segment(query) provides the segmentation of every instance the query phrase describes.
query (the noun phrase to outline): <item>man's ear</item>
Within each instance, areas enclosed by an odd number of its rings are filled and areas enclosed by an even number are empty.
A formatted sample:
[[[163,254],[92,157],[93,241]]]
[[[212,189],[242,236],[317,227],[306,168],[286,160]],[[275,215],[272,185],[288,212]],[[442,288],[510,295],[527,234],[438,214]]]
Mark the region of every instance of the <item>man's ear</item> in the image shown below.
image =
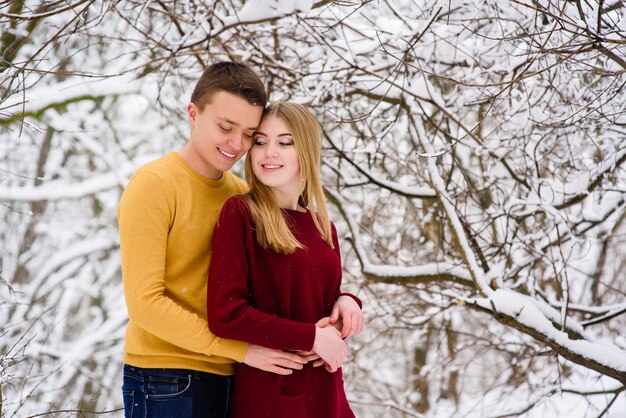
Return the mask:
[[[198,113],[196,105],[193,103],[189,103],[187,107],[188,117],[189,122],[193,123],[196,122],[197,117]]]

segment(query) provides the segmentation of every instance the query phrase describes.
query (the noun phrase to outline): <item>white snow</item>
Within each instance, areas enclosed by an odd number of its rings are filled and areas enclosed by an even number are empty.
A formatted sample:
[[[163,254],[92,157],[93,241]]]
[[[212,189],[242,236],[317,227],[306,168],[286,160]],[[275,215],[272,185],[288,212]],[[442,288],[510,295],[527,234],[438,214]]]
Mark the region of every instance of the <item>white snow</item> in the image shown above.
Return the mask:
[[[492,303],[497,313],[501,313],[514,318],[519,322],[539,332],[547,337],[552,341],[575,353],[619,371],[626,372],[626,351],[608,342],[570,339],[566,333],[555,328],[551,320],[559,321],[559,313],[552,309],[533,300],[527,296],[507,290],[499,289],[491,294],[489,298],[479,299],[466,299],[467,303],[475,303],[487,309],[492,309]],[[575,325],[576,330],[582,331],[582,327]]]

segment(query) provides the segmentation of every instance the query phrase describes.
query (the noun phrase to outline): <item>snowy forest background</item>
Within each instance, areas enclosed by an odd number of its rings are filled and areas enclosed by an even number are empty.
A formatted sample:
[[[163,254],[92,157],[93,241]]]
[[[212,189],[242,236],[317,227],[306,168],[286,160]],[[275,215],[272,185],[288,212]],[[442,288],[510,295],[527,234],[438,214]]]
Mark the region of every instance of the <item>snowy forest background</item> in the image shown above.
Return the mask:
[[[265,79],[272,101],[291,100],[309,105],[324,126],[323,179],[341,237],[346,289],[357,293],[365,302],[367,331],[350,342],[351,352],[344,370],[348,397],[358,417],[626,417],[626,2],[619,0],[447,0],[348,0],[150,1],[0,1],[0,379],[1,417],[121,415],[121,356],[126,316],[122,290],[116,220],[116,204],[131,173],[142,163],[183,146],[188,134],[185,106],[202,69],[212,61],[230,59],[248,63]]]

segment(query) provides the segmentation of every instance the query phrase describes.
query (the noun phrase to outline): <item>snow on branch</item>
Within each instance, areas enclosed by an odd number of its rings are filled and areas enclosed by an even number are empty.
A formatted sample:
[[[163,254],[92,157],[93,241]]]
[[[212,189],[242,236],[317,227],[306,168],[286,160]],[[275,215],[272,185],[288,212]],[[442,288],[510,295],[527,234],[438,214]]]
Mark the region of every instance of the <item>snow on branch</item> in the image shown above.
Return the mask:
[[[478,290],[485,296],[490,296],[493,291],[489,286],[487,279],[476,258],[470,244],[462,223],[458,216],[452,203],[453,201],[448,195],[446,191],[445,183],[439,172],[435,158],[428,158],[427,161],[428,172],[432,183],[438,195],[447,217],[456,240],[460,248],[473,280]],[[419,132],[418,138],[427,154],[434,154],[433,145],[429,143],[424,132]]]
[[[407,283],[424,283],[433,282],[450,281],[458,283],[468,287],[475,287],[471,276],[467,270],[450,263],[428,263],[417,266],[402,266],[383,264],[375,264],[370,261],[363,245],[363,241],[357,224],[344,208],[345,204],[340,196],[329,189],[325,189],[326,194],[340,211],[348,224],[352,236],[351,242],[362,267],[362,272],[370,279],[381,282],[394,283],[400,282]]]
[[[70,261],[86,257],[92,254],[113,249],[119,246],[118,236],[114,235],[109,237],[97,237],[79,242],[53,255],[41,268],[33,279],[33,283],[40,284],[35,288],[37,289],[33,297],[34,298],[49,291],[58,284],[55,280],[50,280],[50,276],[56,271],[69,263]],[[60,280],[65,279],[62,276]]]
[[[261,21],[269,19],[275,19],[297,12],[308,12],[313,6],[313,0],[286,1],[284,0],[261,0],[253,2],[246,2],[236,15],[223,18],[224,26],[240,23],[244,23]]]
[[[136,93],[139,91],[136,84],[134,75],[129,73],[125,75],[117,74],[108,75],[88,74],[82,74],[82,77],[89,77],[94,79],[89,81],[82,80],[78,82],[74,79],[58,83],[53,86],[45,86],[41,87],[29,86],[23,96],[19,94],[10,95],[6,100],[1,102],[4,109],[11,109],[9,117],[0,119],[0,125],[10,123],[24,115],[39,115],[51,108],[60,107],[83,100],[93,100],[97,98]]]
[[[124,185],[120,180],[118,175],[111,173],[91,178],[81,182],[73,183],[66,181],[52,181],[45,183],[41,186],[13,187],[0,187],[0,201],[20,201],[25,202],[48,201],[71,199],[78,199],[111,189],[115,187],[120,187]]]
[[[410,198],[414,198],[431,199],[436,197],[435,192],[428,186],[415,187],[404,185],[381,178],[368,170],[362,167],[346,155],[346,151],[338,147],[330,137],[330,136],[325,133],[324,135],[333,148],[339,153],[341,158],[346,161],[351,165],[371,183],[397,194]]]
[[[212,12],[220,24],[213,27],[209,34],[201,39],[194,39],[191,43],[180,46],[180,49],[192,48],[209,40],[217,37],[222,33],[234,28],[250,25],[258,24],[275,21],[295,13],[305,13],[314,8],[322,7],[326,2],[322,1],[314,4],[312,0],[287,1],[283,0],[262,0],[254,2],[246,2],[240,10],[226,16],[222,15],[217,11]]]
[[[551,319],[547,317],[546,313],[550,314],[551,309],[546,309],[547,305],[541,307],[529,297],[507,290],[497,289],[488,298],[472,299],[464,299],[464,303],[475,309],[492,314],[500,322],[510,326],[547,344],[562,357],[620,381],[621,383],[626,384],[626,352],[618,347],[607,342],[591,341],[582,331],[580,335],[581,339],[572,339],[567,333],[555,328]],[[558,313],[554,311],[552,316],[558,317]]]
[[[17,20],[37,20],[63,13],[67,11],[72,10],[83,4],[88,2],[93,4],[93,0],[80,0],[75,3],[45,12],[28,14],[20,14],[8,13],[0,12],[0,16]],[[44,8],[48,7],[44,2]]]
[[[65,180],[57,180],[46,182],[39,186],[11,187],[0,187],[0,201],[17,201],[26,202],[49,201],[72,199],[78,199],[93,195],[117,187],[124,187],[128,179],[137,168],[137,163],[122,165],[119,170],[97,176],[92,177],[81,182],[72,183]],[[152,156],[142,156],[141,161],[149,160]]]

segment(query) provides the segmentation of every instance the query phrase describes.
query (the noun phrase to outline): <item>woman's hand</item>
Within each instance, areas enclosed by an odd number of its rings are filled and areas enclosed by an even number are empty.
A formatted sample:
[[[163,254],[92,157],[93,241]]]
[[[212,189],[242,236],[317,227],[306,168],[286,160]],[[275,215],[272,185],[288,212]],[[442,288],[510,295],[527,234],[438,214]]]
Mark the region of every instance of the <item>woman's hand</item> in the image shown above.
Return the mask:
[[[308,363],[312,362],[313,367],[317,367],[325,365],[325,361],[317,354],[313,351],[300,351],[296,353],[299,355]],[[342,328],[342,323],[341,318],[333,324],[330,323],[330,317],[324,317],[316,323],[316,327],[323,328],[328,326],[332,326],[340,332]]]
[[[330,318],[330,323],[334,325],[339,321],[342,320],[341,333],[342,338],[347,338],[351,336],[359,334],[364,329],[364,317],[361,309],[355,300],[351,297],[346,295],[342,295],[337,300],[333,308]]]
[[[347,356],[347,347],[345,343],[342,339],[339,331],[333,327],[326,327],[322,328],[316,327],[316,333],[313,348],[313,352],[319,356],[326,364],[326,369],[330,372],[334,372],[341,367]]]
[[[331,326],[338,330],[340,332],[342,331],[343,323],[342,319],[341,318],[337,319],[334,323],[331,323],[331,317],[325,317],[321,319],[316,323],[316,327],[323,328],[328,327],[326,326]]]

